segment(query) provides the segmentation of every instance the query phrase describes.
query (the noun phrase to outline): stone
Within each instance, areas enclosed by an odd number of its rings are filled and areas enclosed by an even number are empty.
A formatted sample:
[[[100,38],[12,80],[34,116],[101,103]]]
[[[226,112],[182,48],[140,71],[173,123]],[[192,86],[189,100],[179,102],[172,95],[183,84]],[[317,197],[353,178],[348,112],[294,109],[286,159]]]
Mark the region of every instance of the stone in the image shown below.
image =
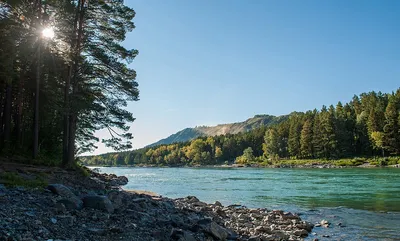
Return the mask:
[[[62,200],[57,201],[57,203],[63,204],[66,209],[69,210],[79,210],[83,208],[83,204],[82,200],[75,196],[69,196],[71,197],[60,199]],[[61,211],[62,207],[59,206]]]
[[[50,218],[51,223],[56,224],[57,223],[57,219],[53,218]]]
[[[182,229],[175,228],[174,227],[171,231],[170,237],[174,240],[177,240],[181,238],[182,236],[183,238],[184,232]]]
[[[178,240],[183,241],[197,241],[197,239],[190,233],[186,231],[184,231],[183,237]]]
[[[223,207],[223,205],[218,201],[216,201],[214,205],[216,206]]]
[[[75,194],[67,187],[61,184],[51,184],[46,188],[48,189],[55,194],[59,195],[63,197],[68,197],[75,196]]]
[[[308,232],[304,229],[299,229],[301,230],[297,230],[292,233],[295,234],[297,236],[304,237],[308,236]]]
[[[303,222],[296,225],[297,229],[298,228],[307,230],[308,232],[312,232],[311,231],[314,226],[314,225],[308,222]]]
[[[209,227],[207,231],[216,238],[218,239],[216,240],[226,240],[229,235],[230,232],[216,223],[215,222],[211,222]]]
[[[108,193],[107,196],[114,206],[116,208],[118,208],[122,206],[124,202],[124,197],[125,197],[123,192],[119,191],[112,191]]]
[[[112,203],[111,202],[106,196],[92,195],[88,195],[84,197],[83,198],[83,206],[87,208],[91,208],[105,211],[109,213],[113,213],[114,212],[114,208]]]
[[[188,203],[199,202],[199,199],[197,197],[193,196],[188,196],[184,199],[186,199],[186,201],[190,202]]]
[[[258,236],[250,236],[248,240],[249,241],[259,241],[262,239]]]
[[[60,202],[58,202],[55,204],[56,212],[59,213],[65,213],[67,210],[64,204]]]
[[[330,223],[326,220],[322,220],[320,223],[321,225],[327,228],[328,226],[329,228]]]
[[[127,184],[128,182],[128,178],[124,176],[118,176],[112,175],[110,182],[109,180],[109,185],[112,186],[122,186]]]
[[[24,213],[26,214],[26,215],[31,217],[35,217],[37,215],[32,211],[28,211]]]
[[[331,236],[327,235],[322,235],[322,237],[330,238],[329,237]]]
[[[115,233],[123,233],[124,229],[120,227],[114,226],[112,227],[110,227],[109,230],[110,232]]]
[[[271,229],[269,227],[263,226],[257,226],[254,230],[256,234],[265,233],[271,233]]]
[[[66,215],[60,215],[58,216],[57,217],[57,221],[60,225],[61,226],[73,226],[76,219],[74,216]]]
[[[215,211],[219,216],[220,216],[224,218],[226,218],[227,217],[226,212],[219,208]]]
[[[98,235],[105,235],[107,232],[108,231],[104,229],[94,228],[89,228],[86,230],[93,234]]]

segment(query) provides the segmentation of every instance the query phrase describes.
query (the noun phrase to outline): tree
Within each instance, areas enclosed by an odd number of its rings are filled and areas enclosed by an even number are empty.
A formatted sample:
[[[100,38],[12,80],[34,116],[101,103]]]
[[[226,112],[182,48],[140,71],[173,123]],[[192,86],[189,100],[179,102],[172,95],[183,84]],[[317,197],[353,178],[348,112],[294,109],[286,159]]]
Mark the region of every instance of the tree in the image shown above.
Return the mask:
[[[399,112],[397,108],[397,104],[394,96],[392,96],[386,108],[385,115],[385,124],[383,129],[384,131],[383,136],[384,136],[383,140],[383,144],[384,148],[388,150],[390,153],[395,155],[400,153],[400,138],[398,118],[399,118]]]
[[[243,155],[237,157],[235,162],[239,164],[248,164],[254,161],[255,159],[254,154],[253,156],[253,151],[251,147],[247,147],[243,152]]]
[[[385,156],[384,149],[384,133],[376,131],[371,133],[371,137],[373,141],[374,148],[377,149],[381,149],[383,158]]]
[[[264,140],[265,140],[264,144],[263,145],[264,156],[268,158],[271,158],[276,156],[279,155],[279,137],[276,129],[275,128],[271,128],[266,131]]]
[[[303,122],[298,115],[294,115],[296,116],[293,116],[289,119],[290,125],[288,141],[288,150],[291,157],[299,158],[301,153],[301,149],[300,138]]]
[[[301,131],[300,140],[300,152],[302,157],[305,158],[309,158],[313,156],[313,145],[312,140],[313,136],[312,127],[312,121],[311,119],[307,119],[304,124]]]
[[[217,146],[215,150],[215,159],[218,160],[222,157],[223,153],[221,147]]]

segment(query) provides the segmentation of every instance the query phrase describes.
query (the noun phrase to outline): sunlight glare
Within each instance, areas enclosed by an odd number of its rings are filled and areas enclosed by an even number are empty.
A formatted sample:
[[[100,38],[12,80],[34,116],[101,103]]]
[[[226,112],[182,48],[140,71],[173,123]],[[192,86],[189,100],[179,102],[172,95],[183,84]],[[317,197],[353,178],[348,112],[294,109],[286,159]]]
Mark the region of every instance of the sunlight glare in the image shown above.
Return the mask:
[[[42,32],[43,37],[51,39],[54,38],[54,31],[52,27],[47,27],[49,28],[45,28]]]

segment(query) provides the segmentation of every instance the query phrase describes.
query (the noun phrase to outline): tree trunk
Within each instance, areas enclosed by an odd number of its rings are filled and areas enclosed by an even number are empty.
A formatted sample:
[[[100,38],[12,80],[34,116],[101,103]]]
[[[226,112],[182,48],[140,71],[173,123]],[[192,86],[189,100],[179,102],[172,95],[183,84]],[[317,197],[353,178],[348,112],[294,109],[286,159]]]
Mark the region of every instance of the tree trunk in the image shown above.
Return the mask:
[[[70,158],[70,150],[71,144],[70,146],[71,141],[70,134],[70,117],[71,111],[70,100],[69,95],[70,97],[70,90],[72,75],[75,71],[77,63],[76,60],[76,54],[77,50],[76,48],[78,40],[77,34],[78,22],[80,14],[81,5],[81,1],[79,0],[75,16],[74,22],[73,35],[71,43],[71,49],[73,52],[73,61],[71,65],[69,65],[68,70],[67,77],[65,81],[64,97],[64,101],[63,134],[63,163],[62,161],[63,166],[67,166],[73,163],[74,158]],[[72,147],[74,150],[74,143]],[[74,136],[73,141],[74,142],[75,138]],[[72,151],[75,152],[75,150]]]
[[[15,116],[15,120],[14,135],[16,139],[16,146],[18,149],[22,147],[22,121],[23,103],[23,99],[24,79],[24,74],[21,73],[20,75],[17,94],[17,99]]]
[[[4,145],[4,130],[3,126],[4,122],[4,111],[1,111],[0,122],[0,149],[1,151]],[[4,89],[4,85],[3,81],[1,81],[0,92],[0,109],[3,110],[4,110],[3,105],[4,107],[4,95],[3,97]]]
[[[38,155],[39,149],[38,150],[39,140],[39,97],[40,77],[40,71],[41,65],[40,67],[41,57],[41,44],[39,40],[39,43],[37,57],[37,61],[36,80],[35,101],[34,121],[34,129],[33,148],[33,159],[36,159]]]
[[[39,98],[40,77],[41,59],[41,41],[39,36],[38,43],[37,61],[36,78],[35,100],[34,121],[34,125],[33,152],[33,159],[36,159],[38,155],[39,151]],[[42,5],[41,1],[38,1],[38,16],[37,25],[39,28],[41,27]]]
[[[69,132],[68,151],[68,165],[72,167],[75,162],[75,145],[76,133],[77,121],[76,114],[71,114],[69,117]]]
[[[11,76],[7,83],[6,88],[6,96],[4,110],[4,146],[6,149],[6,150],[10,147],[11,135],[11,117],[12,97],[12,82],[11,78],[13,78]]]

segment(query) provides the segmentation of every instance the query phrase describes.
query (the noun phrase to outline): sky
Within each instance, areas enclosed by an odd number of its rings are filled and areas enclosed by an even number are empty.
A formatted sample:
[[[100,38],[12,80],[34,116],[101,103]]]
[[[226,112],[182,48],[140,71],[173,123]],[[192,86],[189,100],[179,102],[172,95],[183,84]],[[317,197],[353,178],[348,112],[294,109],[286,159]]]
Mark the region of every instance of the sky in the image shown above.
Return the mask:
[[[283,115],[295,111],[304,111],[351,100],[354,94],[372,91],[392,92],[400,87],[400,1],[379,0],[331,0],[327,1],[311,0],[296,1],[292,0],[169,0],[128,0],[124,2],[136,11],[135,23],[136,29],[127,36],[123,46],[140,50],[139,54],[130,67],[136,70],[140,93],[140,101],[129,103],[127,108],[136,118],[130,129],[133,135],[133,149],[144,147],[185,128],[243,121],[257,114]],[[92,155],[113,151],[101,145]],[[101,138],[107,137],[107,132],[101,130],[96,134]]]

